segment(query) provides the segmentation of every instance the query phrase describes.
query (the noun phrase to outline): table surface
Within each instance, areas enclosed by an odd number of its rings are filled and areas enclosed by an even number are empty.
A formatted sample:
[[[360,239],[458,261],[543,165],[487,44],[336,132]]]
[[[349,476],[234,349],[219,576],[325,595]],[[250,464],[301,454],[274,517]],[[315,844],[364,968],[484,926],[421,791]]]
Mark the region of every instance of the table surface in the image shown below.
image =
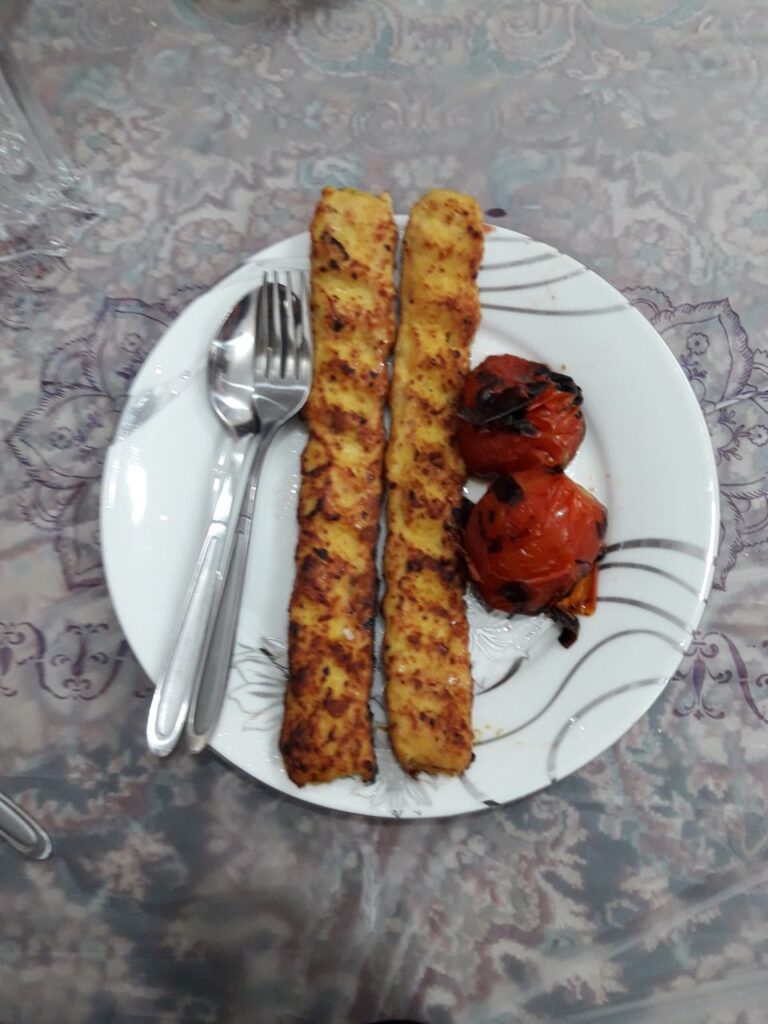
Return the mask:
[[[0,848],[0,1021],[69,1024],[211,1022],[339,1024],[408,1017],[435,1024],[678,1022],[686,1024],[765,1024],[768,993],[768,677],[763,599],[768,537],[768,192],[768,8],[757,0],[517,0],[317,0],[35,0],[12,14],[14,51],[101,212],[64,259],[35,257],[0,266],[0,517],[0,785],[48,827],[54,858],[34,864]],[[569,251],[627,293],[663,335],[692,381],[710,428],[720,477],[723,521],[714,590],[681,669],[651,710],[617,745],[575,775],[520,803],[463,819],[416,823],[371,821],[323,813],[267,791],[210,756],[155,760],[143,736],[150,688],[115,623],[100,561],[97,511],[103,459],[132,376],[165,327],[186,304],[252,251],[305,227],[325,183],[389,190],[400,211],[434,183],[475,193],[491,218]]]

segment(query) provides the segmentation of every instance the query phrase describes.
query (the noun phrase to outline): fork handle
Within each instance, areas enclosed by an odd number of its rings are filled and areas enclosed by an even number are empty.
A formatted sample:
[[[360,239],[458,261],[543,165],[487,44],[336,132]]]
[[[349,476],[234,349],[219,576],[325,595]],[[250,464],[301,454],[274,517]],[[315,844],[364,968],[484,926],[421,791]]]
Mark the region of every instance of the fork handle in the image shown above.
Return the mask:
[[[236,527],[231,557],[223,588],[197,693],[189,712],[186,733],[188,747],[192,753],[199,753],[206,747],[217,725],[226,691],[236,637],[245,578],[253,515],[261,470],[268,449],[277,429],[277,425],[262,432]]]

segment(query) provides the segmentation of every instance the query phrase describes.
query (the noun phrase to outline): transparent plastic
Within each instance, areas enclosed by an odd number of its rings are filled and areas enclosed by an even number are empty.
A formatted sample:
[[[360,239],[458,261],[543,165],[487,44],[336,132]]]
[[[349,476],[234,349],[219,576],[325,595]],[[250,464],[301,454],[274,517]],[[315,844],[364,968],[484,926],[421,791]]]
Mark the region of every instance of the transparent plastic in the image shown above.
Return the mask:
[[[45,111],[27,86],[8,45],[0,41],[0,263],[32,254],[60,255],[64,253],[83,224],[95,214],[84,199],[83,187],[56,135]]]

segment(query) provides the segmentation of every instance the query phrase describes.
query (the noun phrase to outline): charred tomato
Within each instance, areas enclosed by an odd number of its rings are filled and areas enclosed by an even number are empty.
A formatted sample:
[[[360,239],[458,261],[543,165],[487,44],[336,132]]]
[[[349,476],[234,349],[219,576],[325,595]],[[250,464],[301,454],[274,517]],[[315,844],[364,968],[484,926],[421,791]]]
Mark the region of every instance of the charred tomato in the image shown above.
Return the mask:
[[[562,468],[570,462],[584,437],[585,429],[581,390],[570,377],[553,371],[543,364],[510,355],[490,356],[467,375],[459,417],[458,440],[469,472],[480,476],[505,475],[533,468]]]
[[[538,469],[520,472],[514,476],[497,479],[469,514],[465,529],[465,549],[469,572],[478,590],[487,603],[510,613],[538,614],[549,609],[560,601],[589,573],[602,551],[607,521],[606,510],[599,501],[563,473]]]

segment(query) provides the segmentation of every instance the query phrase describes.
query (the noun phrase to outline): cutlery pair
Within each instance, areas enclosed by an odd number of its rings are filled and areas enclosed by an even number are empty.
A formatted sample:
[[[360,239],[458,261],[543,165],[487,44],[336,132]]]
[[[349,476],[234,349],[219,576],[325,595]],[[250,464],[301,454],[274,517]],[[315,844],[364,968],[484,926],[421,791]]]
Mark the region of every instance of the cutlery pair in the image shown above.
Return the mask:
[[[185,727],[189,748],[196,753],[204,749],[216,726],[223,700],[233,651],[245,575],[252,520],[261,468],[267,451],[277,431],[303,407],[311,387],[312,363],[307,273],[296,271],[266,271],[259,287],[241,299],[227,317],[210,347],[207,369],[209,399],[214,411],[234,438],[229,468],[221,479],[212,519],[197,560],[168,658],[157,681],[147,723],[147,742],[153,753],[166,757],[175,747]]]

